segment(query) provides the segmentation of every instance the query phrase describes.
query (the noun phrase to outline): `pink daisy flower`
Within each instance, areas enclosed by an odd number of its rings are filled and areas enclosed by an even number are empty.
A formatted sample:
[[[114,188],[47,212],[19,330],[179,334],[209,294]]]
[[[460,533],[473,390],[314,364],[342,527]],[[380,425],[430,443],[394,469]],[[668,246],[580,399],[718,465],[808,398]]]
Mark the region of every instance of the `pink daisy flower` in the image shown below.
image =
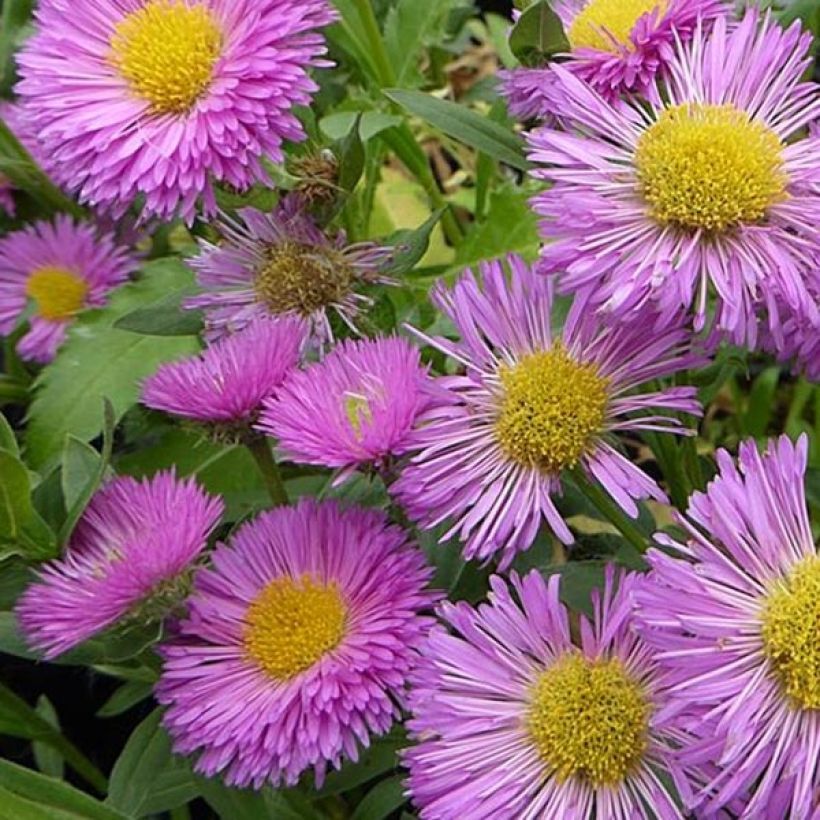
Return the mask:
[[[613,101],[621,94],[630,93],[658,100],[656,80],[665,77],[677,43],[686,43],[693,37],[698,25],[708,27],[714,19],[727,13],[729,8],[723,0],[556,0],[550,4],[561,20],[571,49],[562,65],[606,98]],[[561,110],[554,92],[562,91],[553,73],[546,68],[517,69],[501,72],[503,92],[508,99],[511,114],[522,119],[536,118],[545,119]]]
[[[567,98],[561,115],[573,131],[542,128],[530,136],[532,161],[543,164],[533,175],[553,185],[532,200],[546,241],[540,265],[545,272],[561,271],[561,286],[568,291],[595,288],[595,303],[604,311],[621,317],[650,302],[663,311],[694,308],[699,327],[704,325],[709,291],[715,295],[716,327],[735,343],[755,347],[759,314],[778,297],[805,316],[820,316],[811,294],[817,290],[820,237],[820,136],[800,136],[820,111],[820,98],[815,84],[800,79],[810,61],[811,36],[796,23],[787,30],[751,9],[739,24],[730,27],[725,18],[718,18],[708,39],[699,28],[688,45],[678,45],[670,62],[665,102],[614,106],[560,65],[552,69]],[[777,313],[769,310],[769,325],[777,325]]]
[[[63,557],[48,563],[38,570],[39,580],[26,590],[16,605],[16,616],[26,640],[49,660],[125,619],[143,620],[152,616],[162,616],[169,605],[178,604],[186,589],[187,571],[205,549],[207,537],[220,519],[223,502],[204,493],[193,480],[178,481],[172,473],[161,473],[143,482],[127,477],[116,478],[95,495],[79,522]]]
[[[652,549],[647,556],[653,570],[636,597],[639,607],[637,615],[647,641],[656,649],[658,661],[668,672],[672,692],[682,708],[707,713],[716,722],[686,749],[686,759],[715,763],[718,774],[697,794],[696,809],[707,817],[736,797],[745,797],[742,819],[816,818],[820,788],[820,562],[808,518],[804,488],[808,441],[804,434],[795,445],[785,436],[770,442],[762,457],[753,441],[741,443],[738,468],[726,451],[718,451],[719,475],[704,492],[692,495],[687,517],[677,517],[688,536],[686,544],[661,535],[656,538],[665,550]]]
[[[451,290],[438,286],[431,299],[456,326],[461,342],[424,338],[464,367],[465,372],[435,380],[436,404],[421,416],[412,445],[417,452],[391,489],[410,516],[427,529],[449,518],[453,526],[440,540],[457,535],[464,543],[465,557],[487,559],[499,552],[502,569],[532,544],[543,519],[562,542],[571,544],[573,537],[550,497],[560,491],[562,475],[577,467],[604,489],[630,517],[638,517],[637,499],[667,499],[657,484],[613,447],[615,433],[648,430],[688,434],[678,419],[657,414],[654,409],[700,415],[694,387],[680,387],[634,392],[640,385],[698,364],[702,360],[688,352],[689,332],[681,326],[658,326],[652,314],[633,324],[604,327],[579,299],[574,302],[561,334],[553,334],[550,320],[552,297],[550,280],[534,273],[521,259],[511,256],[509,282],[499,262],[484,264],[480,279],[467,272]]]
[[[29,108],[44,146],[54,161],[54,177],[88,204],[122,214],[137,197],[142,197],[142,213],[169,219],[178,213],[191,223],[199,199],[207,215],[215,212],[214,180],[244,190],[255,182],[270,183],[261,158],[281,162],[283,140],[303,140],[304,132],[292,110],[295,105],[308,105],[316,86],[307,73],[310,68],[329,64],[319,58],[325,52],[324,39],[315,30],[336,20],[336,13],[326,0],[50,0],[39,5],[35,13],[36,31],[18,54],[21,79],[16,89]]]
[[[329,764],[338,769],[344,757],[357,760],[359,744],[368,745],[370,735],[386,732],[397,717],[408,672],[417,661],[417,649],[432,620],[419,613],[431,606],[435,597],[424,588],[431,575],[420,552],[407,543],[405,534],[377,511],[305,500],[292,507],[279,507],[240,527],[229,546],[219,547],[213,555],[213,568],[199,571],[189,603],[190,617],[182,622],[173,640],[160,648],[165,662],[156,693],[160,702],[168,706],[164,720],[179,754],[200,753],[194,769],[210,777],[224,771],[226,783],[236,786],[294,785],[305,770],[312,769],[320,785]]]
[[[225,216],[217,227],[224,239],[219,245],[200,239],[201,253],[188,261],[205,293],[187,300],[185,307],[206,310],[206,336],[213,338],[240,329],[256,316],[294,314],[309,319],[314,337],[326,341],[333,336],[327,312],[334,311],[355,330],[354,318],[361,306],[371,304],[372,300],[355,289],[362,284],[391,281],[379,275],[378,270],[390,255],[392,249],[369,243],[346,245],[343,232],[331,240],[303,209],[297,197],[287,196],[272,214],[250,208],[239,210],[241,220],[235,221]]]
[[[340,481],[358,466],[369,463],[379,468],[406,450],[408,437],[416,418],[428,401],[424,388],[428,371],[421,365],[419,350],[400,337],[356,341],[345,341],[331,351],[322,361],[290,377],[275,397],[267,401],[257,428],[276,438],[286,457],[295,462],[343,469]]]
[[[307,333],[306,323],[297,317],[286,317],[276,320],[260,316],[238,333],[219,340],[198,355],[162,365],[143,385],[141,402],[152,408],[201,422],[215,424],[249,424],[256,419],[264,401],[273,394],[299,362]]]
[[[0,335],[9,335],[24,315],[29,299],[35,308],[29,319],[29,330],[18,342],[17,349],[22,358],[42,363],[51,361],[64,340],[69,326],[76,315],[84,309],[104,305],[111,290],[125,281],[137,268],[136,260],[108,234],[100,234],[91,224],[75,223],[69,216],[56,216],[54,222],[38,222],[0,239]]]
[[[419,742],[404,754],[410,775],[407,786],[423,820],[534,820],[538,818],[625,820],[648,817],[683,818],[675,797],[690,794],[688,779],[692,774],[679,761],[675,749],[685,737],[668,705],[664,682],[649,650],[632,629],[630,596],[639,576],[616,576],[609,566],[604,589],[593,592],[594,618],[581,617],[578,642],[571,637],[570,614],[559,600],[559,575],[546,580],[534,570],[522,579],[513,573],[509,583],[494,575],[488,602],[472,607],[465,603],[443,603],[440,613],[448,626],[433,629],[421,651],[422,659],[411,679],[411,735]]]

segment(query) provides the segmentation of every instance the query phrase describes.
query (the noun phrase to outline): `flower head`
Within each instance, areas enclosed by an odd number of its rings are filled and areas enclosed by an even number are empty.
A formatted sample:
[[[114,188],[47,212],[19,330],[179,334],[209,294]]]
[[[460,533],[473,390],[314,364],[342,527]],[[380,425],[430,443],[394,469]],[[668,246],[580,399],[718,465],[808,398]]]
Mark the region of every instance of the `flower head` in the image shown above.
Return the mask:
[[[629,93],[658,99],[656,80],[666,77],[675,44],[691,40],[699,25],[709,27],[714,19],[727,13],[729,9],[724,0],[558,0],[551,4],[563,24],[571,49],[562,65],[604,97],[613,101],[621,94]],[[502,72],[502,87],[513,115],[523,119],[534,117],[545,119],[562,112],[561,85],[555,81],[555,75],[547,68],[520,68]]]
[[[658,485],[611,446],[612,433],[645,430],[684,432],[678,419],[652,413],[651,408],[700,414],[694,388],[684,387],[635,394],[636,386],[696,364],[700,359],[687,352],[688,332],[681,326],[653,326],[657,317],[649,314],[635,324],[605,327],[576,299],[560,335],[551,332],[551,285],[547,278],[538,276],[519,259],[511,257],[509,282],[500,263],[484,264],[480,279],[467,272],[451,291],[441,286],[433,294],[434,303],[454,322],[462,341],[428,340],[466,368],[466,372],[434,381],[435,404],[420,417],[412,445],[417,452],[392,489],[411,517],[429,529],[449,517],[454,524],[442,541],[457,533],[465,543],[465,556],[485,559],[500,551],[502,568],[532,544],[543,518],[565,544],[574,539],[551,499],[566,472],[578,467],[600,484],[631,517],[639,515],[635,499],[666,499]]]
[[[784,299],[793,310],[818,317],[819,310],[811,294],[817,290],[820,211],[820,136],[800,133],[820,112],[820,98],[814,85],[800,80],[809,61],[810,34],[802,34],[798,22],[786,31],[751,9],[740,24],[730,28],[724,18],[718,19],[709,38],[699,28],[688,45],[678,45],[670,65],[664,102],[612,105],[561,66],[552,69],[568,100],[561,113],[572,132],[545,127],[531,134],[532,160],[540,165],[535,175],[554,184],[533,199],[546,243],[540,264],[545,272],[562,271],[561,284],[566,291],[593,289],[595,303],[601,310],[622,316],[652,302],[663,312],[694,308],[700,326],[704,325],[710,284],[716,299],[716,326],[736,343],[755,346],[759,316],[775,297]],[[769,312],[769,325],[777,325],[777,314]]]
[[[522,579],[514,573],[509,584],[497,576],[492,577],[489,601],[474,608],[464,603],[442,605],[441,613],[447,626],[433,629],[422,651],[423,658],[411,680],[411,733],[419,742],[404,754],[410,773],[408,789],[424,820],[512,818],[593,818],[623,820],[647,816],[681,819],[669,774],[680,791],[688,795],[687,774],[676,759],[675,747],[684,735],[667,709],[664,684],[648,649],[632,630],[630,596],[639,578],[626,574],[617,579],[609,567],[604,590],[593,593],[594,618],[581,620],[579,643],[571,639],[569,614],[559,600],[559,575],[546,580],[535,570]]]
[[[83,514],[64,555],[39,569],[39,579],[24,592],[16,606],[16,615],[26,640],[49,660],[136,613],[155,598],[168,599],[181,598],[185,591],[187,571],[205,548],[207,538],[222,514],[223,502],[204,493],[193,480],[180,481],[171,473],[159,473],[151,479],[140,481],[127,477],[116,478],[96,494]]]
[[[199,198],[208,214],[215,212],[214,179],[243,190],[256,181],[269,182],[260,159],[282,160],[282,141],[303,139],[303,129],[291,109],[296,105],[308,105],[316,86],[307,73],[312,66],[323,66],[324,40],[315,30],[334,21],[336,14],[325,0],[52,0],[37,7],[35,32],[18,55],[21,79],[16,89],[28,107],[47,153],[54,159],[54,177],[89,204],[123,213],[136,197],[143,197],[142,213],[168,219],[178,213],[191,222]]]
[[[273,394],[299,362],[307,331],[306,323],[296,316],[277,319],[258,317],[240,332],[217,341],[200,354],[179,361],[163,364],[143,385],[142,400],[148,407],[202,422],[216,424],[250,424],[255,420],[265,400]]]
[[[225,218],[219,227],[225,240],[218,246],[202,240],[200,254],[188,261],[196,272],[198,282],[205,292],[188,300],[185,307],[206,309],[207,335],[213,338],[241,328],[256,316],[293,314],[310,320],[314,335],[323,341],[332,337],[327,311],[334,310],[351,326],[360,305],[370,304],[370,299],[355,289],[362,283],[385,281],[377,272],[390,253],[389,249],[366,243],[347,246],[343,233],[331,240],[302,208],[298,197],[286,197],[273,213],[265,213],[249,207],[240,211],[241,222]]]
[[[53,223],[40,221],[0,239],[0,334],[9,335],[23,315],[29,299],[33,302],[34,310],[29,320],[29,329],[16,346],[22,358],[44,363],[51,361],[65,338],[68,327],[75,316],[84,309],[104,305],[109,292],[127,279],[136,268],[136,260],[109,235],[102,235],[90,224],[75,223],[68,216],[58,216]]]
[[[683,710],[706,712],[716,721],[685,749],[686,759],[714,763],[718,771],[697,796],[696,809],[708,817],[735,798],[745,797],[741,818],[811,817],[816,811],[820,777],[820,559],[813,541],[803,488],[808,442],[804,435],[795,446],[786,436],[770,442],[762,457],[751,440],[740,445],[739,467],[724,450],[718,453],[719,474],[704,492],[692,495],[687,517],[678,519],[689,535],[685,545],[665,536],[656,538],[666,549],[648,552],[652,570],[636,597],[639,606],[637,617],[646,641],[654,647],[659,663],[668,673],[671,691]]]
[[[259,423],[259,429],[277,438],[289,459],[298,463],[319,464],[327,467],[352,469],[363,462],[380,466],[389,458],[405,451],[409,434],[418,415],[428,400],[423,390],[427,375],[421,364],[418,349],[402,338],[379,339],[341,342],[320,362],[292,376],[274,398],[267,402]]]
[[[237,530],[230,545],[218,548],[213,556],[213,568],[199,571],[189,603],[190,617],[182,622],[174,639],[161,648],[165,665],[156,691],[160,702],[167,705],[165,721],[179,754],[201,752],[194,767],[208,777],[224,771],[230,785],[294,784],[305,770],[312,768],[320,782],[329,764],[338,768],[343,757],[357,759],[359,742],[367,745],[369,734],[386,732],[396,717],[408,673],[417,660],[417,650],[430,620],[419,613],[434,601],[425,587],[430,575],[422,556],[380,512],[303,499],[297,506],[275,508]]]

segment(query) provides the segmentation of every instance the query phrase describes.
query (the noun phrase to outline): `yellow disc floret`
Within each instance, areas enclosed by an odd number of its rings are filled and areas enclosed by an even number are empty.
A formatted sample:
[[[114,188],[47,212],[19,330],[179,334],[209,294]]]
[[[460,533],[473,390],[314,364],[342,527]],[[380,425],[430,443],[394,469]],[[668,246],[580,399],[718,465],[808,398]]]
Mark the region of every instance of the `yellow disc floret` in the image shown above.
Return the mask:
[[[273,580],[260,592],[247,611],[244,643],[247,654],[275,680],[287,680],[311,666],[340,643],[345,633],[347,608],[335,583],[323,584],[306,574],[297,579],[284,576]]]
[[[629,47],[630,43],[629,37],[636,23],[642,15],[657,9],[658,18],[665,12],[668,0],[590,0],[576,16],[567,30],[567,38],[572,48],[587,48],[616,53],[624,46]]]
[[[813,556],[795,565],[788,574],[773,586],[766,599],[762,616],[762,634],[764,650],[775,675],[792,704],[799,709],[820,709],[820,556]]]
[[[591,660],[572,652],[561,657],[541,675],[535,687],[526,722],[528,733],[550,774],[562,782],[573,777],[581,778],[594,786],[614,786],[621,783],[640,763],[648,744],[650,705],[641,685],[630,677],[618,659]]]
[[[307,317],[316,311],[343,301],[350,291],[355,277],[354,271],[341,255],[329,248],[322,248],[285,242],[268,249],[267,259],[258,271],[254,283],[257,298],[274,314],[294,312]]]
[[[782,146],[778,136],[764,124],[750,119],[747,113],[729,105],[684,104],[666,109],[640,139],[635,156],[639,189],[654,219],[664,225],[672,225],[691,230],[701,229],[708,232],[721,232],[742,224],[753,224],[762,221],[771,206],[784,199],[787,179],[783,171]]]
[[[86,281],[75,273],[57,266],[44,266],[34,271],[26,282],[26,295],[35,302],[37,314],[46,319],[57,321],[67,320],[74,316],[85,304],[88,288]]]
[[[183,0],[150,0],[145,5],[127,15],[116,27],[111,42],[112,62],[127,81],[135,94],[151,103],[157,113],[184,113],[207,91],[212,79],[213,68],[220,54],[222,42],[221,32],[209,8],[203,4],[192,4]]]
[[[514,366],[502,369],[500,376],[503,392],[499,416],[495,426],[497,438],[504,452],[518,463],[554,474],[575,465],[601,431],[605,421],[608,398],[608,380],[598,374],[597,365],[577,363],[559,344],[552,349],[526,355]]]

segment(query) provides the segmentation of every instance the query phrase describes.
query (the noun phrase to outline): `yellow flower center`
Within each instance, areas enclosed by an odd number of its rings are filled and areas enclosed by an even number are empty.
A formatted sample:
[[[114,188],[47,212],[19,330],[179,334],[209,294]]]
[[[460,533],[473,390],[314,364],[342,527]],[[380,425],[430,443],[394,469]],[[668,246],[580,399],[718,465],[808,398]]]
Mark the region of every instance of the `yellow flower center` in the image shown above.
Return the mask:
[[[55,321],[68,320],[83,308],[88,291],[88,286],[85,280],[69,270],[55,266],[44,266],[34,271],[26,282],[26,295],[35,302],[37,313],[43,318]]]
[[[355,277],[354,271],[341,255],[331,249],[286,242],[272,247],[267,252],[267,260],[257,273],[254,284],[257,297],[274,314],[294,312],[306,317],[321,309],[340,302],[349,294]]]
[[[757,223],[764,218],[769,207],[785,198],[786,177],[783,172],[782,145],[776,134],[763,124],[750,119],[747,113],[729,105],[684,104],[666,109],[640,139],[635,156],[640,192],[648,205],[651,216],[661,224],[720,232],[741,224]]]
[[[766,599],[762,616],[762,635],[765,654],[781,686],[796,708],[813,710],[820,709],[820,556],[812,556],[795,565],[787,575],[773,586]]]
[[[614,786],[621,783],[640,763],[648,744],[650,705],[640,684],[629,676],[618,659],[592,661],[578,654],[565,654],[540,676],[535,688],[527,719],[527,730],[550,774],[562,782],[572,777],[582,778],[595,786]]]
[[[599,375],[596,365],[577,363],[559,344],[554,349],[528,354],[512,367],[502,369],[500,375],[503,391],[501,409],[495,428],[498,440],[506,455],[521,464],[538,468],[548,473],[555,474],[566,468],[574,466],[603,427],[608,399],[608,380]]]
[[[353,394],[349,393],[344,396],[344,403],[345,413],[354,431],[354,434],[357,439],[361,439],[363,424],[372,425],[373,416],[368,397],[358,394]]]
[[[666,0],[590,0],[574,19],[567,32],[568,41],[573,48],[588,48],[615,53],[619,53],[620,47],[630,45],[629,37],[636,23],[641,16],[657,8],[659,16],[664,13],[668,4]]]
[[[275,680],[287,680],[311,666],[340,643],[346,628],[347,608],[335,583],[321,584],[306,574],[297,579],[282,577],[273,580],[260,592],[247,611],[244,641],[246,652]]]
[[[191,4],[183,0],[150,0],[145,5],[127,15],[116,27],[111,40],[112,61],[137,95],[149,101],[157,113],[182,113],[188,111],[205,92],[210,84],[214,65],[219,57],[222,43],[222,35],[208,7],[200,3]]]

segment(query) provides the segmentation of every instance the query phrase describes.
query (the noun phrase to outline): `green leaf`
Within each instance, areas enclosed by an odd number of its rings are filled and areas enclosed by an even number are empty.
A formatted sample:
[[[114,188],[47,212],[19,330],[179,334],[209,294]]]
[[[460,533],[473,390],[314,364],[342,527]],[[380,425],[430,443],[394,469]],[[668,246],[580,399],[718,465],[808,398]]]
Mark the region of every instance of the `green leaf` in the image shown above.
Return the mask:
[[[65,450],[63,456],[63,473],[62,477],[64,497],[68,513],[59,534],[60,544],[66,544],[86,507],[102,481],[111,458],[115,423],[113,407],[108,399],[103,397],[103,448],[90,475],[85,476],[81,474],[89,467],[89,455],[87,449],[81,456],[75,446],[70,450],[67,459]],[[73,437],[68,437],[67,447],[73,439],[81,447],[88,447],[84,443]],[[78,485],[74,480],[79,472],[83,483]],[[68,480],[64,473],[68,467]]]
[[[153,690],[153,686],[150,682],[138,681],[127,681],[115,691],[97,712],[96,717],[105,718],[117,716],[127,711],[150,696]]]
[[[0,14],[0,86],[4,91],[12,86],[13,75],[13,53],[20,37],[30,19],[35,0],[4,0]]]
[[[399,276],[409,271],[419,262],[426,252],[429,245],[431,233],[442,216],[444,209],[440,209],[431,214],[429,218],[416,229],[397,231],[387,239],[386,244],[392,245],[395,249],[388,262],[383,269],[384,273],[393,276]]]
[[[53,777],[62,778],[64,774],[64,766],[61,754],[49,745],[36,740],[32,745],[33,755],[38,768],[45,774]],[[35,712],[59,731],[59,721],[56,711],[51,703],[45,695],[41,695],[38,699]]]
[[[350,820],[383,820],[389,816],[407,801],[401,776],[395,776],[379,782],[361,801],[351,816]]]
[[[69,434],[66,439],[61,461],[61,486],[66,507],[70,509],[82,496],[86,487],[94,480],[98,473],[101,460],[100,453],[90,445]]]
[[[145,802],[142,807],[143,815],[150,816],[169,811],[184,805],[200,796],[201,792],[200,779],[193,774],[189,762],[182,757],[173,756],[167,767],[159,773]]]
[[[536,217],[529,207],[526,194],[510,186],[506,186],[495,191],[491,196],[486,219],[481,223],[475,224],[457,251],[455,263],[458,268],[474,265],[481,261],[503,257],[510,253],[517,253],[530,262],[537,256],[539,241]]]
[[[759,437],[765,436],[776,408],[776,395],[780,374],[780,368],[775,366],[767,368],[755,378],[749,396],[747,408],[741,419],[745,435]]]
[[[181,302],[188,292],[179,292],[164,297],[149,305],[138,308],[114,322],[114,327],[118,329],[149,336],[197,336],[202,330],[204,325],[201,311],[183,309]]]
[[[347,791],[395,768],[398,764],[398,751],[407,746],[407,738],[402,728],[395,728],[385,735],[373,740],[370,746],[362,751],[356,763],[346,763],[340,771],[333,772],[328,775],[322,788],[317,791],[317,797],[325,797]]]
[[[556,54],[568,52],[570,47],[560,19],[551,6],[550,0],[542,0],[527,9],[516,22],[510,34],[509,44],[512,52],[524,66],[537,66],[545,63]]]
[[[199,776],[198,782],[201,795],[222,820],[257,820],[268,816],[264,795],[260,792],[249,789],[242,789],[230,788],[217,779],[207,779]],[[286,815],[282,820],[296,820]]]
[[[19,456],[20,452],[16,437],[10,424],[4,414],[0,413],[0,450],[8,451],[12,456]]]
[[[157,709],[141,722],[132,734],[115,764],[110,777],[108,797],[105,803],[131,816],[139,817],[159,774],[167,767],[171,759],[170,739],[161,724],[162,711]]]
[[[123,286],[114,293],[108,306],[80,317],[69,332],[69,337],[53,363],[44,368],[37,382],[37,391],[30,409],[26,441],[28,462],[45,474],[60,457],[66,434],[71,434],[82,441],[89,441],[101,433],[100,396],[107,396],[111,400],[117,421],[138,399],[141,380],[153,373],[162,362],[196,352],[200,348],[195,339],[138,335],[113,327],[116,321],[141,306],[155,302],[161,295],[188,290],[191,286],[192,272],[178,260],[162,259],[145,266],[144,276],[140,281]]]
[[[490,156],[501,162],[523,171],[529,169],[529,164],[524,155],[523,141],[509,129],[461,105],[440,99],[419,91],[395,89],[385,90],[385,95],[412,113],[420,117],[449,136]]]
[[[332,149],[339,163],[339,172],[338,185],[345,192],[352,192],[356,186],[364,170],[365,156],[364,148],[360,134],[360,117],[357,116],[353,122],[349,131],[345,136],[336,141]]]
[[[126,816],[104,805],[86,794],[59,780],[33,771],[0,758],[0,819],[5,820],[128,820]]]
[[[16,551],[33,558],[51,557],[55,551],[55,538],[51,530],[33,507],[31,499],[31,483],[29,471],[19,458],[5,450],[0,450],[0,543],[13,544]]]
[[[320,127],[323,133],[332,140],[340,140],[350,133],[352,127],[357,117],[360,117],[359,133],[363,142],[367,142],[381,132],[401,123],[401,118],[397,116],[388,114],[378,111],[344,111],[331,114],[322,118],[320,122]]]

